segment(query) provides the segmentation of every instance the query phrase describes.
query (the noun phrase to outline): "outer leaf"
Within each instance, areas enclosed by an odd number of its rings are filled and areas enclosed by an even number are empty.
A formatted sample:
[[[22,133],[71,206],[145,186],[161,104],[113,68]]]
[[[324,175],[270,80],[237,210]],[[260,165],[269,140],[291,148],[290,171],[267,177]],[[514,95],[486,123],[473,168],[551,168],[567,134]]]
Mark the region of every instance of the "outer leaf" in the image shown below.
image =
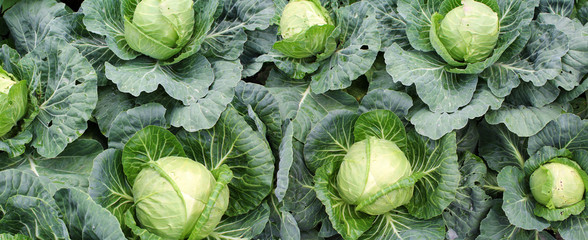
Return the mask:
[[[531,37],[521,55],[522,59],[526,62],[521,70],[516,70],[524,81],[531,82],[536,86],[543,86],[547,80],[552,80],[562,71],[561,59],[569,49],[568,42],[568,37],[562,32],[557,30],[555,26],[537,23],[533,23],[531,26]]]
[[[270,93],[268,89],[263,86],[251,83],[247,83],[240,81],[235,90],[235,100],[233,101],[233,105],[240,113],[247,113],[248,106],[256,114],[268,130],[266,136],[269,140],[272,149],[278,149],[279,147],[282,136],[282,120],[279,109],[279,105],[275,97]]]
[[[588,72],[588,57],[586,57],[588,51],[586,35],[588,35],[588,26],[584,26],[577,21],[556,15],[552,14],[545,14],[543,13],[538,16],[538,20],[543,23],[555,25],[556,29],[564,33],[568,39],[569,50],[562,58],[562,72],[553,80],[557,85],[569,91],[578,85],[582,75]]]
[[[34,239],[62,239],[66,240],[70,239],[66,226],[62,220],[58,218],[58,212],[53,206],[42,199],[30,196],[17,195],[8,199],[5,209],[6,213],[0,221],[0,231],[14,233],[19,233],[30,237]]]
[[[291,212],[297,222],[297,227],[303,231],[309,231],[316,228],[317,224],[322,223],[321,231],[328,225],[330,226],[327,215],[321,202],[316,196],[316,192],[314,188],[314,184],[313,175],[306,166],[304,159],[303,151],[304,145],[294,139],[292,146],[293,156],[293,161],[292,166],[289,170],[289,183],[287,193],[284,197],[283,202],[284,203],[283,210]],[[331,236],[337,233],[331,226],[328,231],[325,236]]]
[[[368,92],[362,99],[360,107],[360,112],[367,112],[372,110],[381,109],[392,111],[397,116],[402,120],[408,113],[409,109],[413,106],[413,102],[411,97],[407,94],[403,92],[384,89],[376,89]]]
[[[257,72],[261,70],[263,63],[256,61],[257,57],[262,55],[271,51],[273,45],[276,40],[277,31],[277,27],[273,26],[263,31],[246,31],[247,35],[247,40],[244,45],[243,54],[239,57],[242,65],[243,65],[243,73],[242,71],[243,78],[254,76]]]
[[[489,210],[492,206],[491,198],[485,193],[483,188],[478,185],[485,183],[484,177],[487,171],[485,164],[480,158],[466,151],[460,159],[460,172],[462,176],[456,197],[456,201],[452,202],[450,206],[443,212],[443,218],[449,230],[448,236],[452,239],[472,239],[479,235],[480,223],[486,216]]]
[[[98,86],[105,86],[108,82],[104,74],[105,62],[115,63],[121,60],[107,47],[106,38],[100,35],[90,33],[83,24],[83,20],[84,14],[80,12],[68,14],[57,18],[51,23],[47,36],[52,36],[65,39],[69,43],[78,49],[84,57],[86,57],[95,69],[98,75]]]
[[[4,206],[6,204],[10,197],[19,195],[32,197],[43,201],[51,208],[56,209],[57,207],[51,193],[46,188],[38,177],[27,171],[23,171],[14,169],[10,169],[0,172],[0,206]]]
[[[457,142],[457,153],[464,152],[476,152],[480,138],[479,132],[477,128],[477,124],[475,120],[470,120],[466,126],[466,127],[456,132]]]
[[[461,129],[466,126],[468,120],[483,116],[489,109],[498,109],[501,105],[504,99],[494,96],[487,87],[479,83],[470,103],[454,112],[450,113],[442,112],[433,112],[423,103],[418,104],[410,110],[409,114],[411,123],[415,126],[416,131],[420,134],[435,139],[439,139],[444,135],[454,130]]]
[[[587,238],[588,234],[585,232],[588,228],[588,223],[587,219],[583,216],[571,216],[564,221],[555,223],[553,227],[556,228],[563,239],[580,239]]]
[[[141,55],[129,47],[124,36],[124,26],[120,1],[116,0],[107,0],[105,1],[93,0],[83,2],[81,7],[85,15],[83,21],[88,30],[89,31],[106,37],[106,42],[109,48],[120,58],[124,60],[129,60]]]
[[[498,1],[499,14],[500,30],[501,33],[507,33],[513,31],[519,31],[524,28],[528,26],[533,18],[534,12],[535,7],[539,4],[539,0],[520,1],[516,0],[504,0],[502,1]]]
[[[547,232],[529,231],[519,228],[511,224],[506,216],[504,212],[500,207],[503,202],[496,201],[493,208],[491,209],[486,218],[482,221],[481,226],[480,235],[476,239],[482,240],[503,239],[513,239],[511,240],[520,239],[528,239],[530,240],[535,239],[556,240],[553,236]]]
[[[176,104],[165,108],[169,109],[167,118],[171,121],[172,126],[181,127],[189,131],[196,131],[213,127],[221,114],[234,97],[234,88],[241,77],[242,66],[236,61],[227,61],[219,59],[212,59],[210,60],[214,76],[214,81],[211,86],[207,86],[207,93],[203,98],[197,99],[191,94],[187,95],[191,100],[189,105]],[[193,68],[193,66],[186,65],[187,68]]]
[[[370,137],[376,137],[380,139],[383,139],[394,142],[403,152],[407,152],[407,137],[401,120],[393,113],[387,110],[374,110],[360,115],[354,125],[353,133],[355,142],[361,141]]]
[[[446,64],[439,57],[432,53],[423,53],[415,51],[406,51],[400,48],[397,44],[394,44],[387,49],[385,55],[388,73],[397,81],[402,82],[405,86],[416,85],[417,92],[422,101],[426,103],[433,112],[453,112],[470,102],[474,93],[478,79],[476,75],[455,74],[445,71]]]
[[[493,125],[501,123],[505,124],[509,130],[522,137],[528,137],[536,134],[549,122],[559,117],[565,110],[563,106],[556,103],[554,103],[541,107],[511,106],[504,106],[500,109],[495,111],[490,111],[486,114],[485,118],[487,122]]]
[[[149,93],[154,91],[161,85],[169,96],[180,101],[185,105],[195,104],[198,100],[207,95],[209,87],[215,79],[214,73],[208,60],[204,56],[195,55],[176,64],[172,65],[164,66],[150,58],[144,57],[139,58],[133,61],[122,62],[117,65],[106,63],[106,77],[115,83],[120,91],[137,96],[143,92]]]
[[[26,147],[25,145],[31,141],[33,137],[31,131],[25,131],[10,139],[0,141],[0,150],[7,153],[0,153],[0,158],[3,159],[13,158],[22,154],[25,152]],[[2,169],[5,166],[0,166]]]
[[[399,0],[397,12],[406,20],[407,24],[406,34],[412,47],[420,51],[432,51],[434,50],[430,42],[429,36],[429,32],[431,24],[431,16],[438,11],[442,0],[427,1],[423,0],[414,1],[408,0]]]
[[[480,139],[479,152],[490,168],[497,172],[507,166],[513,166],[521,168],[523,167],[524,163],[528,156],[525,150],[526,146],[526,142],[515,134],[511,132],[502,124],[493,126],[489,125],[486,123],[481,123],[478,129],[483,137]]]
[[[548,104],[554,102],[560,92],[558,88],[550,82],[540,87],[537,87],[530,83],[526,83],[524,82],[517,88],[512,91],[510,95],[506,97],[506,102],[513,105],[519,105],[539,107],[543,107]]]
[[[360,237],[360,239],[388,239],[392,240],[411,239],[444,239],[445,231],[445,226],[442,218],[438,217],[431,219],[423,220],[413,217],[405,209],[401,208],[378,216],[375,220],[371,228]]]
[[[296,221],[294,217],[291,213],[284,211],[282,211],[282,216],[281,229],[283,230],[279,236],[283,239],[300,239],[300,231],[292,226],[296,226]]]
[[[268,206],[265,202],[257,208],[246,214],[241,215],[233,217],[226,218],[221,221],[216,227],[212,234],[219,239],[240,239],[251,239],[256,237],[263,229],[269,218],[270,211]]]
[[[343,110],[331,112],[313,128],[308,135],[306,141],[304,148],[304,156],[307,167],[313,172],[325,164],[332,162],[338,162],[342,161],[348,150],[355,141],[353,131],[358,116],[353,112]]]
[[[579,97],[588,90],[588,75],[587,75],[579,82],[579,86],[578,86],[571,91],[567,92],[563,92],[559,95],[557,100],[555,101],[561,103],[566,103],[571,101]]]
[[[563,114],[558,118],[551,122],[541,131],[535,135],[529,138],[529,143],[527,151],[529,154],[533,154],[544,146],[551,146],[560,149],[567,149],[571,151],[582,150],[588,150],[588,119],[581,120],[578,116],[571,114]]]
[[[16,4],[5,12],[3,18],[4,18],[12,36],[17,49],[21,53],[27,53],[33,51],[47,35],[51,26],[55,24],[56,18],[68,14],[65,4],[49,0],[19,0]]]
[[[122,150],[108,149],[103,152],[95,158],[90,179],[90,185],[88,191],[89,194],[92,198],[92,200],[104,207],[109,211],[121,222],[123,222],[124,214],[133,204],[133,198],[130,185],[124,175],[122,160]]]
[[[340,47],[329,59],[322,63],[317,73],[313,75],[311,85],[313,93],[323,93],[329,90],[336,90],[345,88],[350,86],[351,82],[368,71],[375,60],[380,48],[381,42],[376,19],[374,10],[372,6],[363,2],[358,2],[346,7],[341,8],[336,11],[337,27],[340,28],[341,34],[339,37]]]
[[[60,209],[61,215],[69,232],[70,237],[74,239],[93,239],[97,240],[106,239],[123,239],[125,237],[116,218],[109,212],[93,201],[88,194],[76,189],[65,188],[57,191],[54,197]]]
[[[180,143],[172,133],[160,127],[154,126],[148,126],[135,134],[135,135],[128,140],[124,147],[122,155],[122,161],[124,172],[130,184],[133,184],[136,177],[143,168],[154,165],[156,161],[164,157],[171,156],[176,156],[185,157],[186,155]]]
[[[541,0],[540,2],[539,9],[541,12],[557,14],[561,16],[568,17],[571,15],[574,5],[574,1],[572,0]]]
[[[168,128],[169,125],[165,117],[165,113],[166,109],[161,105],[156,103],[149,103],[120,113],[114,120],[108,134],[108,143],[110,148],[123,149],[127,141],[136,133],[142,129],[150,125]]]
[[[96,105],[97,99],[97,91],[96,86],[97,76],[91,64],[81,55],[77,49],[60,39],[51,37],[43,40],[35,49],[20,60],[21,67],[28,70],[29,91],[34,91],[39,104],[39,114],[32,123],[33,135],[32,146],[36,148],[39,154],[45,157],[55,157],[70,143],[79,137],[87,129],[87,123]]]
[[[440,215],[449,204],[454,201],[460,178],[459,167],[457,163],[456,142],[456,137],[455,133],[451,133],[436,141],[432,141],[419,136],[414,132],[410,131],[408,135],[407,157],[411,163],[413,175],[420,174],[424,175],[415,185],[415,190],[412,200],[406,206],[410,214],[418,218],[429,219],[434,217]]]
[[[315,124],[317,123],[331,111],[342,110],[357,111],[358,105],[357,100],[347,93],[340,91],[333,91],[322,94],[312,94],[309,84],[304,81],[290,79],[287,76],[276,71],[271,71],[268,79],[267,86],[272,94],[278,99],[281,114],[285,118],[293,119],[292,122],[294,129],[294,135],[295,139],[304,143],[308,134]]]
[[[279,147],[279,155],[278,170],[276,174],[276,186],[274,191],[278,201],[282,201],[285,196],[290,184],[290,172],[294,161],[293,136],[293,124],[288,124],[285,131],[284,136]]]
[[[549,227],[549,223],[545,220],[536,216],[533,212],[536,203],[532,199],[530,191],[528,188],[528,180],[524,173],[518,168],[507,166],[501,170],[498,176],[498,184],[505,189],[503,199],[504,202],[502,207],[510,223],[520,228],[530,230],[542,230]]]
[[[19,234],[13,235],[5,233],[1,234],[0,235],[0,239],[3,240],[29,240],[30,238],[24,235]]]
[[[289,76],[295,79],[302,79],[308,74],[314,73],[319,67],[320,63],[315,61],[311,58],[293,59],[295,58],[287,58],[282,54],[276,50],[272,48],[268,53],[261,56],[256,59],[260,63],[272,61],[276,66],[280,70]]]
[[[130,109],[134,106],[135,99],[131,95],[120,92],[117,90],[116,86],[106,86],[108,87],[98,88],[98,100],[95,111],[93,113],[94,118],[95,118],[101,131],[103,135],[108,136],[111,128],[112,127],[112,123],[119,114]]]
[[[409,45],[407,36],[405,32],[406,26],[406,22],[402,18],[400,14],[396,9],[396,1],[369,0],[367,2],[375,8],[376,18],[378,21],[378,29],[380,33],[382,40],[382,47],[385,48],[389,47],[393,43],[397,43],[401,46],[405,46]]]
[[[92,161],[103,149],[102,145],[97,141],[90,139],[79,139],[67,146],[64,151],[54,158],[46,158],[27,153],[20,157],[17,157],[18,161],[18,166],[10,166],[12,167],[24,170],[31,170],[38,176],[45,177],[44,181],[51,182],[53,186],[57,188],[66,187],[77,188],[85,191],[89,185],[88,179],[92,170]]]
[[[368,93],[374,90],[379,89],[388,89],[392,90],[401,91],[405,89],[402,83],[394,81],[393,77],[387,72],[386,68],[387,68],[384,57],[380,54],[377,58],[372,67],[365,75],[366,78],[369,83],[368,89]]]

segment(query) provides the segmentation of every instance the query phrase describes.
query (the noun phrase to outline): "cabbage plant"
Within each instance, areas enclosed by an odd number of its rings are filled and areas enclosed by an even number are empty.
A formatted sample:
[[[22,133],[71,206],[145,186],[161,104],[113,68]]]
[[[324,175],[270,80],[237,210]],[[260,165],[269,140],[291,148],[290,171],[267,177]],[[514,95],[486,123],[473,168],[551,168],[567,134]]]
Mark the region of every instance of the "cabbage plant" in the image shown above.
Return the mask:
[[[414,237],[426,239],[443,239],[445,235],[444,221],[440,216],[445,208],[454,200],[460,177],[457,162],[455,134],[449,134],[436,142],[425,138],[410,129],[406,130],[402,121],[390,110],[374,110],[359,114],[350,111],[340,110],[331,112],[312,128],[306,139],[304,146],[304,156],[307,168],[314,172],[314,189],[318,198],[323,204],[333,227],[344,239],[380,238],[393,236],[397,238]]]
[[[273,3],[269,0],[259,0],[243,2],[238,1],[200,0],[87,0],[82,3],[83,19],[78,16],[63,16],[58,19],[65,26],[52,28],[53,32],[68,36],[72,41],[78,41],[82,36],[87,44],[80,44],[81,49],[94,44],[96,38],[101,40],[97,51],[107,50],[110,57],[97,59],[99,65],[104,65],[104,83],[113,82],[118,91],[152,102],[163,103],[169,112],[168,116],[172,125],[191,131],[212,128],[234,96],[234,88],[241,78],[244,65],[240,61],[250,34],[254,35],[268,28],[274,13]],[[247,68],[248,74],[254,74],[261,66]],[[70,26],[73,19],[83,22],[80,26]],[[105,111],[115,111],[109,105],[99,106]],[[102,122],[102,129],[110,129],[109,123]],[[85,28],[88,33],[80,34],[79,28]]]
[[[547,230],[555,231],[564,239],[586,239],[586,226],[576,223],[585,221],[588,211],[586,205],[586,197],[588,193],[588,147],[585,143],[588,139],[588,121],[572,114],[563,114],[555,120],[549,122],[545,128],[535,135],[528,138],[521,138],[505,130],[503,126],[497,128],[484,126],[482,135],[489,131],[498,133],[487,135],[491,138],[481,143],[480,152],[487,162],[490,168],[499,172],[497,178],[497,186],[504,191],[501,209],[502,214],[511,224],[508,228],[514,227],[520,229],[521,234]],[[503,231],[494,227],[494,232]],[[481,230],[484,231],[484,223]]]
[[[454,130],[465,128],[469,120],[484,116],[485,120],[492,125],[505,124],[509,130],[522,137],[528,137],[538,133],[548,122],[571,109],[566,103],[580,92],[585,91],[581,80],[587,72],[588,60],[585,45],[586,28],[576,19],[571,19],[566,15],[559,15],[555,9],[561,9],[556,1],[490,0],[449,0],[419,1],[401,0],[377,4],[379,12],[391,12],[380,15],[379,22],[382,29],[393,29],[396,35],[388,34],[392,41],[388,41],[384,56],[387,70],[394,82],[416,89],[411,94],[416,101],[407,117],[421,135],[437,139]],[[402,29],[403,37],[395,37],[400,34],[398,29]]]
[[[128,237],[151,237],[155,239],[200,239],[214,236],[220,238],[251,238],[260,234],[268,221],[269,207],[265,200],[272,188],[274,160],[270,146],[264,135],[256,130],[258,125],[251,126],[246,112],[244,117],[237,109],[231,106],[227,108],[213,128],[196,132],[176,131],[175,135],[165,129],[170,127],[164,106],[156,103],[148,103],[120,113],[112,123],[118,127],[110,129],[109,148],[96,157],[90,179],[89,193],[93,200],[113,213],[120,222]]]
[[[296,0],[288,1],[280,0],[275,2],[277,9],[274,23],[278,28],[278,38],[274,40],[273,49],[267,53],[257,58],[257,62],[272,62],[282,71],[292,78],[299,79],[310,79],[313,93],[318,94],[333,90],[343,89],[349,87],[353,81],[368,71],[375,60],[381,44],[374,7],[370,4],[362,1],[348,5],[340,5],[336,2],[323,2],[332,4],[323,6],[320,0]]]
[[[164,239],[202,239],[212,232],[227,209],[229,200],[228,189],[227,185],[233,177],[233,172],[225,165],[211,172],[202,164],[186,157],[184,151],[175,136],[161,127],[151,126],[139,131],[128,140],[120,156],[125,177],[130,187],[129,193],[133,203],[125,212],[124,219],[119,219],[136,234],[141,235],[138,231],[143,229]],[[152,148],[146,148],[145,141],[154,144]],[[95,192],[90,190],[91,195]]]

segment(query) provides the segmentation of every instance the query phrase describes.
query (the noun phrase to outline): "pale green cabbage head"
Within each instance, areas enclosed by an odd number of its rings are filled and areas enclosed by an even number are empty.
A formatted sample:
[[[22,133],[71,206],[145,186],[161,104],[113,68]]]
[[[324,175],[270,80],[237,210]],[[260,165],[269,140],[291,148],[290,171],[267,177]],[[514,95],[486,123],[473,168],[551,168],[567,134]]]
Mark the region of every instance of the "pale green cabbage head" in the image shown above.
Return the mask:
[[[535,200],[549,209],[562,208],[573,205],[583,200],[585,188],[584,183],[580,175],[576,169],[567,165],[560,163],[549,163],[539,167],[538,169],[534,171],[530,178],[530,189]]]
[[[7,95],[8,94],[10,89],[16,82],[12,80],[12,78],[5,74],[0,73],[0,93],[3,94]]]
[[[141,0],[136,7],[132,19],[125,19],[125,38],[131,48],[153,58],[163,60],[167,59],[179,52],[189,41],[193,32],[195,20],[192,0]]]
[[[412,174],[411,165],[405,155],[395,143],[390,141],[372,137],[353,144],[344,158],[339,170],[337,177],[337,184],[339,192],[344,201],[350,204],[357,205],[361,202],[366,200],[399,180]],[[359,210],[372,215],[379,215],[385,213],[409,202],[412,197],[414,186],[393,190],[379,198],[373,203]]]
[[[452,57],[454,59],[461,62],[473,63],[481,61],[487,58],[492,52],[497,42],[499,35],[499,22],[497,13],[485,4],[471,0],[462,0],[463,5],[453,9],[447,13],[441,22],[439,33],[439,39]]]
[[[184,157],[166,157],[156,161],[166,175],[161,174],[151,168],[143,168],[135,180],[132,191],[136,206],[136,215],[142,226],[152,233],[167,239],[184,239],[190,235],[208,200],[210,195],[213,191],[216,181],[211,172],[200,163]],[[229,192],[226,186],[221,192],[206,223],[198,236],[199,239],[207,236],[219,222],[228,206],[229,198]],[[180,191],[178,192],[174,189],[175,184]]]
[[[305,58],[320,55],[327,56],[333,52],[336,45],[335,39],[331,35],[335,27],[331,19],[327,10],[321,6],[319,0],[292,0],[284,7],[279,24],[280,33],[283,39],[274,43],[273,47],[286,56],[294,58]],[[328,44],[330,50],[325,53]]]
[[[314,25],[324,25],[330,23],[330,18],[322,6],[318,5],[313,2],[305,0],[293,0],[287,4],[283,10],[279,26],[282,37],[286,39],[304,32]]]
[[[28,89],[26,81],[17,81],[11,74],[0,68],[0,137],[2,137],[12,130],[12,129],[25,114],[27,109],[28,97]]]

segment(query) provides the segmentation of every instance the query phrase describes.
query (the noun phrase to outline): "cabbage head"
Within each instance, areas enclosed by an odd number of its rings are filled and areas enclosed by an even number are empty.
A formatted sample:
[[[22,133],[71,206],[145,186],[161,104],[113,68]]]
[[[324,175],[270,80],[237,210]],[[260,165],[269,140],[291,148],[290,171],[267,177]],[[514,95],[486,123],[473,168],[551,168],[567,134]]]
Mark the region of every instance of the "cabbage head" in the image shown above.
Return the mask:
[[[530,186],[531,192],[536,201],[549,209],[563,208],[571,206],[581,201],[584,197],[585,185],[577,169],[561,163],[547,163],[534,171],[530,178]]]
[[[143,0],[138,2],[131,19],[125,19],[125,38],[131,48],[146,55],[156,59],[163,60],[170,58],[181,50],[189,42],[194,30],[195,20],[192,0]]]
[[[357,205],[384,190],[384,188],[391,186],[403,178],[408,177],[412,174],[411,165],[403,152],[394,142],[374,137],[369,138],[353,144],[344,158],[339,170],[337,177],[337,184],[339,192],[344,201],[350,204]],[[414,186],[411,185],[407,187],[401,187],[384,194],[374,202],[359,210],[372,215],[380,215],[408,203],[412,197]]]
[[[333,39],[328,39],[335,28],[331,18],[327,10],[322,6],[318,0],[292,0],[284,7],[279,24],[279,30],[283,40],[276,42],[273,47],[288,57],[297,58],[304,58],[314,56],[321,53],[325,50],[327,44],[335,44]]]
[[[136,206],[136,216],[140,223],[148,230],[166,239],[184,239],[189,236],[206,205],[216,183],[214,176],[205,166],[188,158],[172,156],[162,158],[156,161],[162,171],[160,172],[148,167],[143,169],[136,177],[132,191]],[[228,206],[229,200],[229,192],[227,187],[224,187],[216,201],[208,220],[196,238],[200,239],[205,237],[216,228]]]
[[[18,121],[26,114],[28,95],[27,81],[17,81],[13,75],[0,68],[0,138],[9,133],[14,126],[16,126]]]
[[[471,0],[463,0],[462,5],[455,8],[447,13],[441,22],[438,35],[441,42],[453,59],[460,62],[473,63],[482,61],[488,57],[495,48],[499,35],[499,22],[497,13],[493,11],[490,7],[482,3]]]

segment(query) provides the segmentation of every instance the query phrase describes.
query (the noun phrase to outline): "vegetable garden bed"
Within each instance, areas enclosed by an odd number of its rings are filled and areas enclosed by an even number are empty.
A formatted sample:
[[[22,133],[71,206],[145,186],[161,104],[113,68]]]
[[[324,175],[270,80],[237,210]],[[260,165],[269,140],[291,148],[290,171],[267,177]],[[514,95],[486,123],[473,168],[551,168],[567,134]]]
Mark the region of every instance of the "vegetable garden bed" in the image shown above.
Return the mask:
[[[0,239],[330,239],[567,239],[588,239],[588,1],[580,0],[88,0],[75,2],[52,0],[0,0],[1,11],[0,28]]]

